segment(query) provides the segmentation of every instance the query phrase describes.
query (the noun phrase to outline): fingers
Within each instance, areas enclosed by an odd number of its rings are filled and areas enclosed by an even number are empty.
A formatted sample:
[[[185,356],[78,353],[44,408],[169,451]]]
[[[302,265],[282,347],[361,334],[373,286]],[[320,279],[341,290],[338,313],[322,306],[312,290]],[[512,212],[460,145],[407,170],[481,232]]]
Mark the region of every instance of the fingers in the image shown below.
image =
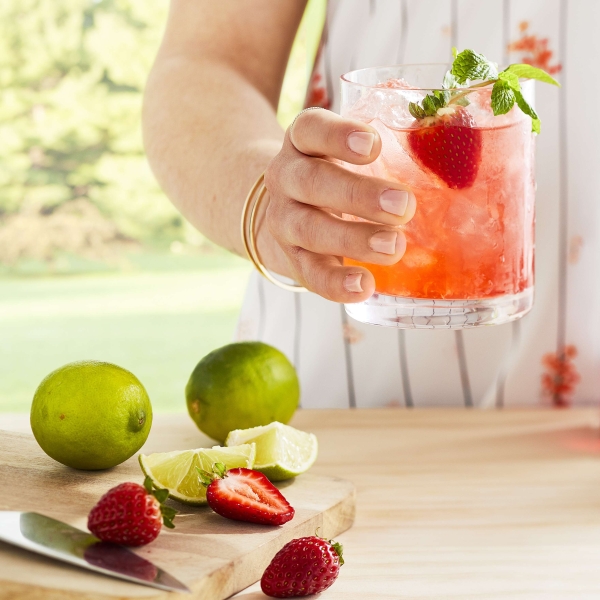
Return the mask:
[[[302,285],[330,300],[347,303],[364,301],[375,292],[374,276],[364,267],[344,266],[339,257],[345,257],[369,264],[392,265],[400,261],[406,249],[406,237],[399,227],[412,219],[416,210],[416,199],[409,187],[399,183],[355,173],[335,163],[332,158],[358,165],[366,165],[374,161],[381,151],[381,140],[375,128],[361,122],[343,118],[326,110],[310,110],[299,114],[288,130],[282,149],[269,163],[265,172],[264,181],[270,198],[266,211],[266,223],[268,230],[289,264],[291,276]],[[338,217],[343,213],[360,219],[345,220]]]
[[[338,165],[322,159],[305,157],[301,156],[293,160],[282,163],[279,167],[281,171],[276,183],[272,183],[280,195],[308,204],[342,213],[349,214],[380,223],[395,225],[405,224],[413,218],[417,205],[415,195],[408,187],[398,183],[354,173]]]
[[[344,118],[332,112],[325,110],[308,110],[299,114],[288,130],[286,136],[294,147],[303,154],[316,157],[328,156],[352,163],[361,165],[370,163],[379,155],[381,148],[381,140],[376,130],[372,127],[362,122]]]
[[[365,268],[356,266],[342,266],[341,261],[335,257],[317,254],[301,248],[296,248],[295,252],[288,257],[296,274],[296,280],[305,287],[331,301],[345,303],[351,303],[364,301],[371,297],[375,290],[375,283],[373,275]]]
[[[329,213],[291,201],[276,220],[279,225],[272,234],[283,247],[299,247],[319,254],[341,256],[373,264],[390,265],[397,263],[402,257],[406,249],[406,239],[404,233],[399,229],[366,222],[350,221],[343,220]]]

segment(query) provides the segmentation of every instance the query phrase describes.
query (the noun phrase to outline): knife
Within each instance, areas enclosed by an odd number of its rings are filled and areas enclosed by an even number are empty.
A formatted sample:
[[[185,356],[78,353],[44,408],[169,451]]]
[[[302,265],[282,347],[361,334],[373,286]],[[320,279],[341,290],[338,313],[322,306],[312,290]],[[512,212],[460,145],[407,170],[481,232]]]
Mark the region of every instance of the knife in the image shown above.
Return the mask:
[[[40,554],[100,573],[128,581],[164,590],[191,593],[188,587],[149,561],[119,545],[101,541],[91,534],[49,517],[33,512],[0,511],[0,540]]]

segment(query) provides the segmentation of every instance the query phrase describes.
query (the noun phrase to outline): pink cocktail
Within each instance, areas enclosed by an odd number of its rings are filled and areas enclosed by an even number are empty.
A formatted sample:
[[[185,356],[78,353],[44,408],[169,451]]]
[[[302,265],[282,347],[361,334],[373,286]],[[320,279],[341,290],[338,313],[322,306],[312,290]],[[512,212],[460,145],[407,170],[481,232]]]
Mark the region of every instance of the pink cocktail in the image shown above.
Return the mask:
[[[457,328],[504,323],[519,318],[529,311],[533,302],[534,266],[534,140],[531,118],[515,107],[506,114],[495,117],[490,106],[491,87],[482,87],[466,91],[431,118],[417,121],[409,111],[409,103],[419,103],[442,79],[448,65],[418,65],[360,70],[342,77],[342,115],[367,122],[377,130],[382,140],[382,152],[373,164],[365,166],[345,165],[354,171],[402,183],[413,191],[417,200],[417,210],[413,219],[402,228],[407,238],[407,250],[401,261],[393,266],[372,265],[346,259],[346,264],[360,264],[372,271],[376,281],[376,294],[366,302],[346,305],[347,312],[360,321],[382,325],[416,328]],[[529,96],[533,90],[533,82],[524,82],[523,93]]]

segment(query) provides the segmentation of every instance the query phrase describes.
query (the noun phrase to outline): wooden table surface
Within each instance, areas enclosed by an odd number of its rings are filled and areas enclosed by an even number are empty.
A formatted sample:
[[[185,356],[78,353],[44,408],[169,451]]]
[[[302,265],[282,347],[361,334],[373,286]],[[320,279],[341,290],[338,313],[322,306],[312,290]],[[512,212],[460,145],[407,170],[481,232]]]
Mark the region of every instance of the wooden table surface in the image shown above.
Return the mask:
[[[514,599],[575,600],[600,598],[600,412],[591,409],[474,411],[441,409],[417,410],[386,409],[382,410],[300,411],[291,424],[317,434],[321,450],[313,471],[353,480],[359,492],[355,526],[338,539],[344,545],[346,564],[333,588],[321,595],[322,600],[395,599]],[[186,415],[156,415],[153,430],[154,445],[178,438],[194,439],[194,426]],[[0,415],[0,428],[27,431],[27,417]],[[235,596],[244,600],[265,599],[257,584]]]

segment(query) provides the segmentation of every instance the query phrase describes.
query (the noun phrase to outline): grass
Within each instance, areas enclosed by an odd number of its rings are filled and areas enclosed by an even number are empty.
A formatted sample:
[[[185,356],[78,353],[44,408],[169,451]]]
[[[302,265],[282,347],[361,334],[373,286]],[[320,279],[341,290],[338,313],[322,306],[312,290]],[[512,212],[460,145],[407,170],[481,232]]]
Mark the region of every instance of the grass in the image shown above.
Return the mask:
[[[90,359],[112,362],[132,371],[147,388],[155,411],[185,411],[184,386],[196,363],[209,351],[232,341],[236,322],[250,268],[245,260],[220,252],[208,256],[174,256],[162,253],[147,253],[131,256],[131,271],[52,277],[4,277],[0,282],[0,411],[28,412],[37,384],[52,370],[71,361]]]
[[[71,361],[93,359],[113,362],[134,372],[148,390],[155,411],[185,411],[184,387],[194,366],[208,352],[231,341],[250,268],[246,261],[219,251],[204,256],[176,255],[164,251],[129,253],[113,265],[74,256],[60,256],[50,265],[42,261],[23,260],[15,267],[0,266],[0,411],[27,412],[37,385],[49,372]],[[279,121],[286,128],[302,107],[305,91],[324,20],[326,0],[310,0],[296,38],[285,78],[279,110]]]

